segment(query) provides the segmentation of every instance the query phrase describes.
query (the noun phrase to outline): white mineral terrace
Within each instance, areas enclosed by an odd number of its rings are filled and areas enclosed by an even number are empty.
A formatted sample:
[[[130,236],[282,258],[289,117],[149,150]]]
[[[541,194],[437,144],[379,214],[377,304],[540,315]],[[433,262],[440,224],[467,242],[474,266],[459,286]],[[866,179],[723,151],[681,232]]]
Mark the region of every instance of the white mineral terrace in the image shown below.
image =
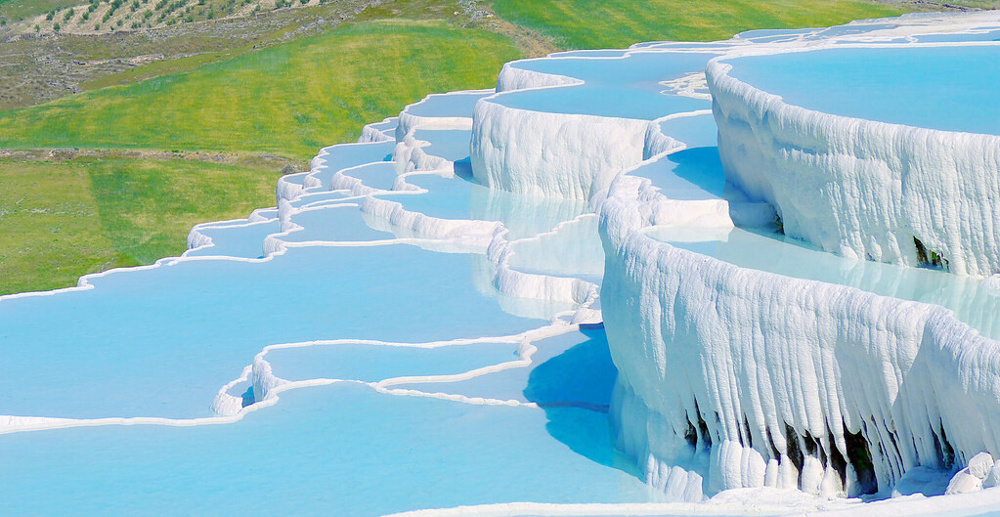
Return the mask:
[[[364,127],[360,141],[321,149],[307,172],[285,176],[277,184],[277,205],[240,220],[201,224],[191,230],[187,253],[146,266],[82,277],[77,288],[0,297],[0,336],[5,358],[0,390],[0,506],[4,515],[73,514],[476,515],[776,515],[829,512],[850,515],[989,515],[1000,499],[1000,334],[1000,255],[1000,41],[1000,13],[912,15],[815,30],[753,31],[713,43],[650,42],[624,50],[577,51],[506,64],[494,89],[432,95],[391,118]]]

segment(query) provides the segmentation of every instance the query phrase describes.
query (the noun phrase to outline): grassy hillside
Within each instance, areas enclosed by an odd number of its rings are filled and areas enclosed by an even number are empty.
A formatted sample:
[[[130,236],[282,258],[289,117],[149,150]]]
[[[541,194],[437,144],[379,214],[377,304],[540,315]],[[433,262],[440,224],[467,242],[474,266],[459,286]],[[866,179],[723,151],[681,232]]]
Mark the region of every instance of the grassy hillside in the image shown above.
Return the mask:
[[[634,2],[619,0],[614,1],[592,0],[495,0],[494,10],[502,17],[552,37],[558,46],[570,49],[597,48],[622,48],[636,42],[653,40],[704,41],[728,38],[736,33],[750,29],[828,26],[859,19],[900,15],[903,11],[897,6],[850,0],[731,0],[707,2],[700,0],[650,0]]]
[[[0,0],[0,17],[9,20],[14,21],[48,12],[54,9],[60,9],[79,4],[79,0]]]
[[[323,145],[357,138],[362,124],[396,114],[404,104],[416,101],[431,92],[491,86],[502,63],[521,56],[510,41],[491,32],[452,28],[439,21],[366,21],[323,34],[255,52],[179,74],[169,75],[122,87],[115,87],[65,98],[47,104],[0,113],[0,148],[74,147],[83,148],[135,148],[264,152],[304,159],[309,158]]]
[[[521,56],[510,40],[487,31],[454,28],[441,21],[385,20],[356,23],[327,33],[244,54],[234,58],[124,86],[106,88],[23,109],[0,111],[0,149],[73,148],[195,150],[241,154],[270,153],[305,162],[323,145],[356,139],[363,124],[392,115],[431,92],[491,86],[502,63]],[[68,161],[0,160],[0,294],[74,285],[79,275],[118,266],[143,264],[183,252],[188,229],[198,222],[244,216],[255,207],[272,205],[277,166],[269,170],[194,162],[117,156],[113,158],[80,158]]]
[[[279,173],[255,168],[181,160],[139,160],[122,157],[84,157],[67,160],[36,161],[0,158],[0,287],[0,294],[72,286],[81,275],[114,267],[148,264],[163,256],[176,256],[184,251],[186,236],[191,226],[203,221],[230,218],[273,203],[274,185]]]

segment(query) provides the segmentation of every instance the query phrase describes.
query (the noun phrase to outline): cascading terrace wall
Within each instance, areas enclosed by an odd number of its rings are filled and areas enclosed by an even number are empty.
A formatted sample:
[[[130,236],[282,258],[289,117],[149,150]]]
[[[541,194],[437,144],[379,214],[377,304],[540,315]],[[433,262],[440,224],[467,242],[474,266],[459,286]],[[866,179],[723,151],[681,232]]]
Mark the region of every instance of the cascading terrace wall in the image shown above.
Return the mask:
[[[587,199],[600,210],[600,233],[606,257],[601,304],[611,352],[619,373],[611,414],[617,446],[634,460],[651,484],[682,500],[698,500],[724,489],[762,486],[785,487],[831,496],[886,490],[914,466],[961,467],[978,452],[1000,453],[1000,343],[983,337],[943,307],[876,295],[858,289],[749,270],[656,241],[644,232],[686,211],[644,179],[617,172],[644,159],[678,150],[655,124],[615,129],[616,119],[517,110],[484,99],[476,106],[471,151],[474,174],[484,184],[520,193]],[[749,96],[759,103],[738,109],[736,94],[720,89],[714,111],[726,135],[721,137],[727,174],[753,196],[779,206],[788,232],[807,228],[806,205],[796,213],[775,200],[783,176],[799,169],[778,170],[777,158],[817,168],[832,167],[871,206],[888,194],[876,188],[871,192],[852,175],[862,165],[884,168],[920,156],[920,147],[952,145],[971,161],[982,151],[976,170],[987,170],[996,156],[972,138],[936,142],[937,134],[897,129],[879,136],[877,123],[861,124],[862,137],[830,145],[822,153],[802,150],[820,148],[830,124],[808,124],[787,115],[792,109],[765,116],[764,94]],[[948,258],[953,271],[992,272],[994,263],[952,246],[913,222],[912,233],[892,234],[877,248],[832,247],[842,254],[914,264],[913,236]],[[747,150],[760,127],[766,139],[778,134],[796,145],[770,154],[750,155]],[[849,207],[855,227],[876,228],[890,216]],[[731,228],[722,199],[709,217],[696,220],[719,229]],[[966,190],[948,190],[956,214],[967,214],[976,204],[960,202]],[[716,62],[710,68],[710,84],[716,89],[724,79]],[[928,208],[900,196],[902,213]],[[519,77],[518,88],[533,87],[529,78]],[[833,216],[820,205],[817,219]],[[929,164],[920,174],[932,175]]]
[[[585,115],[542,112],[509,107],[485,98],[478,102],[475,107],[470,159],[476,180],[486,186],[524,195],[587,200],[607,187],[615,173],[641,159],[648,122],[643,120]],[[549,88],[577,84],[581,81],[561,76],[523,70],[507,63],[498,77],[498,92],[512,89]]]
[[[706,496],[727,488],[766,486],[791,487],[826,495],[851,495],[892,486],[906,471],[920,464],[940,468],[964,463],[978,452],[1000,453],[1000,343],[982,337],[942,307],[875,295],[858,289],[749,270],[659,242],[645,235],[641,199],[651,195],[649,183],[624,174],[615,180],[601,212],[600,229],[607,259],[601,295],[604,321],[619,377],[613,412],[619,447],[635,459],[653,483],[680,497],[692,491],[677,491],[674,466],[688,467],[706,477],[702,488]],[[870,465],[863,464],[862,449],[870,456]]]
[[[918,252],[943,259],[942,265],[953,273],[985,276],[1000,272],[1000,155],[1000,136],[932,130],[821,113],[784,103],[781,97],[763,92],[727,74],[731,68],[723,59],[710,62],[706,73],[713,96],[713,109],[719,129],[719,150],[729,180],[753,198],[773,205],[779,214],[786,234],[812,242],[827,251],[850,257],[913,266],[919,265]]]

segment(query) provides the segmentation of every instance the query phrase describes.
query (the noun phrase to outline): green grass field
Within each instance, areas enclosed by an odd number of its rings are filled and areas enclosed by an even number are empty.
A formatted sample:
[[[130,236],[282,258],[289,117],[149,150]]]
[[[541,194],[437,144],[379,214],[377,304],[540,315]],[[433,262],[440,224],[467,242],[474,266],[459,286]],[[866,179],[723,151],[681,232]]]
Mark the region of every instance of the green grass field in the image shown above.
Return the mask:
[[[281,174],[261,169],[181,160],[142,160],[114,158],[79,158],[62,161],[26,161],[0,158],[0,294],[72,286],[81,275],[114,267],[148,264],[161,257],[178,255],[185,250],[187,234],[191,226],[203,221],[232,218],[237,214],[249,214],[254,208],[273,204],[275,181]]]
[[[854,0],[730,0],[710,2],[699,0],[650,0],[638,2],[590,0],[495,0],[494,9],[502,17],[552,37],[558,46],[569,49],[600,48],[624,48],[636,42],[654,40],[704,41],[728,38],[738,32],[759,28],[782,28],[828,26],[859,19],[900,15],[902,11],[898,7]]]
[[[490,32],[453,28],[435,21],[374,21],[354,24],[328,33],[255,52],[179,74],[165,76],[122,87],[115,87],[64,98],[47,104],[0,113],[0,148],[128,148],[266,152],[301,159],[312,157],[320,146],[356,139],[363,124],[397,114],[403,105],[419,100],[428,93],[458,89],[492,87],[502,63],[521,56],[510,41]]]
[[[521,56],[510,40],[486,31],[453,28],[441,21],[395,20],[363,22],[182,72],[128,85],[102,89],[23,109],[0,111],[0,148],[120,148],[276,154],[304,162],[323,145],[356,139],[363,124],[397,114],[402,107],[432,92],[491,86],[502,63]],[[111,160],[75,160],[67,162],[0,161],[0,285],[0,294],[74,285],[79,275],[112,267],[143,264],[183,252],[188,229],[198,222],[244,216],[254,207],[272,205],[276,173],[193,162],[118,158]]]

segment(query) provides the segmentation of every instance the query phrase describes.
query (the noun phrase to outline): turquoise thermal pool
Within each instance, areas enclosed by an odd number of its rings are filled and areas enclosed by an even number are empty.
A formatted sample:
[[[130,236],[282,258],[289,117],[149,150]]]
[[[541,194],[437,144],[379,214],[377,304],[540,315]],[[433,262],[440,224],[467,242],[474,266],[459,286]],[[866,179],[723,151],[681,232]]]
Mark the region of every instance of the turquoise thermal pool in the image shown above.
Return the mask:
[[[731,76],[765,92],[781,96],[785,103],[836,115],[939,130],[991,134],[1000,134],[1000,96],[996,95],[995,85],[1000,83],[1000,45],[924,48],[868,48],[836,49],[742,58],[734,62]],[[962,84],[962,88],[954,88],[955,83]]]

